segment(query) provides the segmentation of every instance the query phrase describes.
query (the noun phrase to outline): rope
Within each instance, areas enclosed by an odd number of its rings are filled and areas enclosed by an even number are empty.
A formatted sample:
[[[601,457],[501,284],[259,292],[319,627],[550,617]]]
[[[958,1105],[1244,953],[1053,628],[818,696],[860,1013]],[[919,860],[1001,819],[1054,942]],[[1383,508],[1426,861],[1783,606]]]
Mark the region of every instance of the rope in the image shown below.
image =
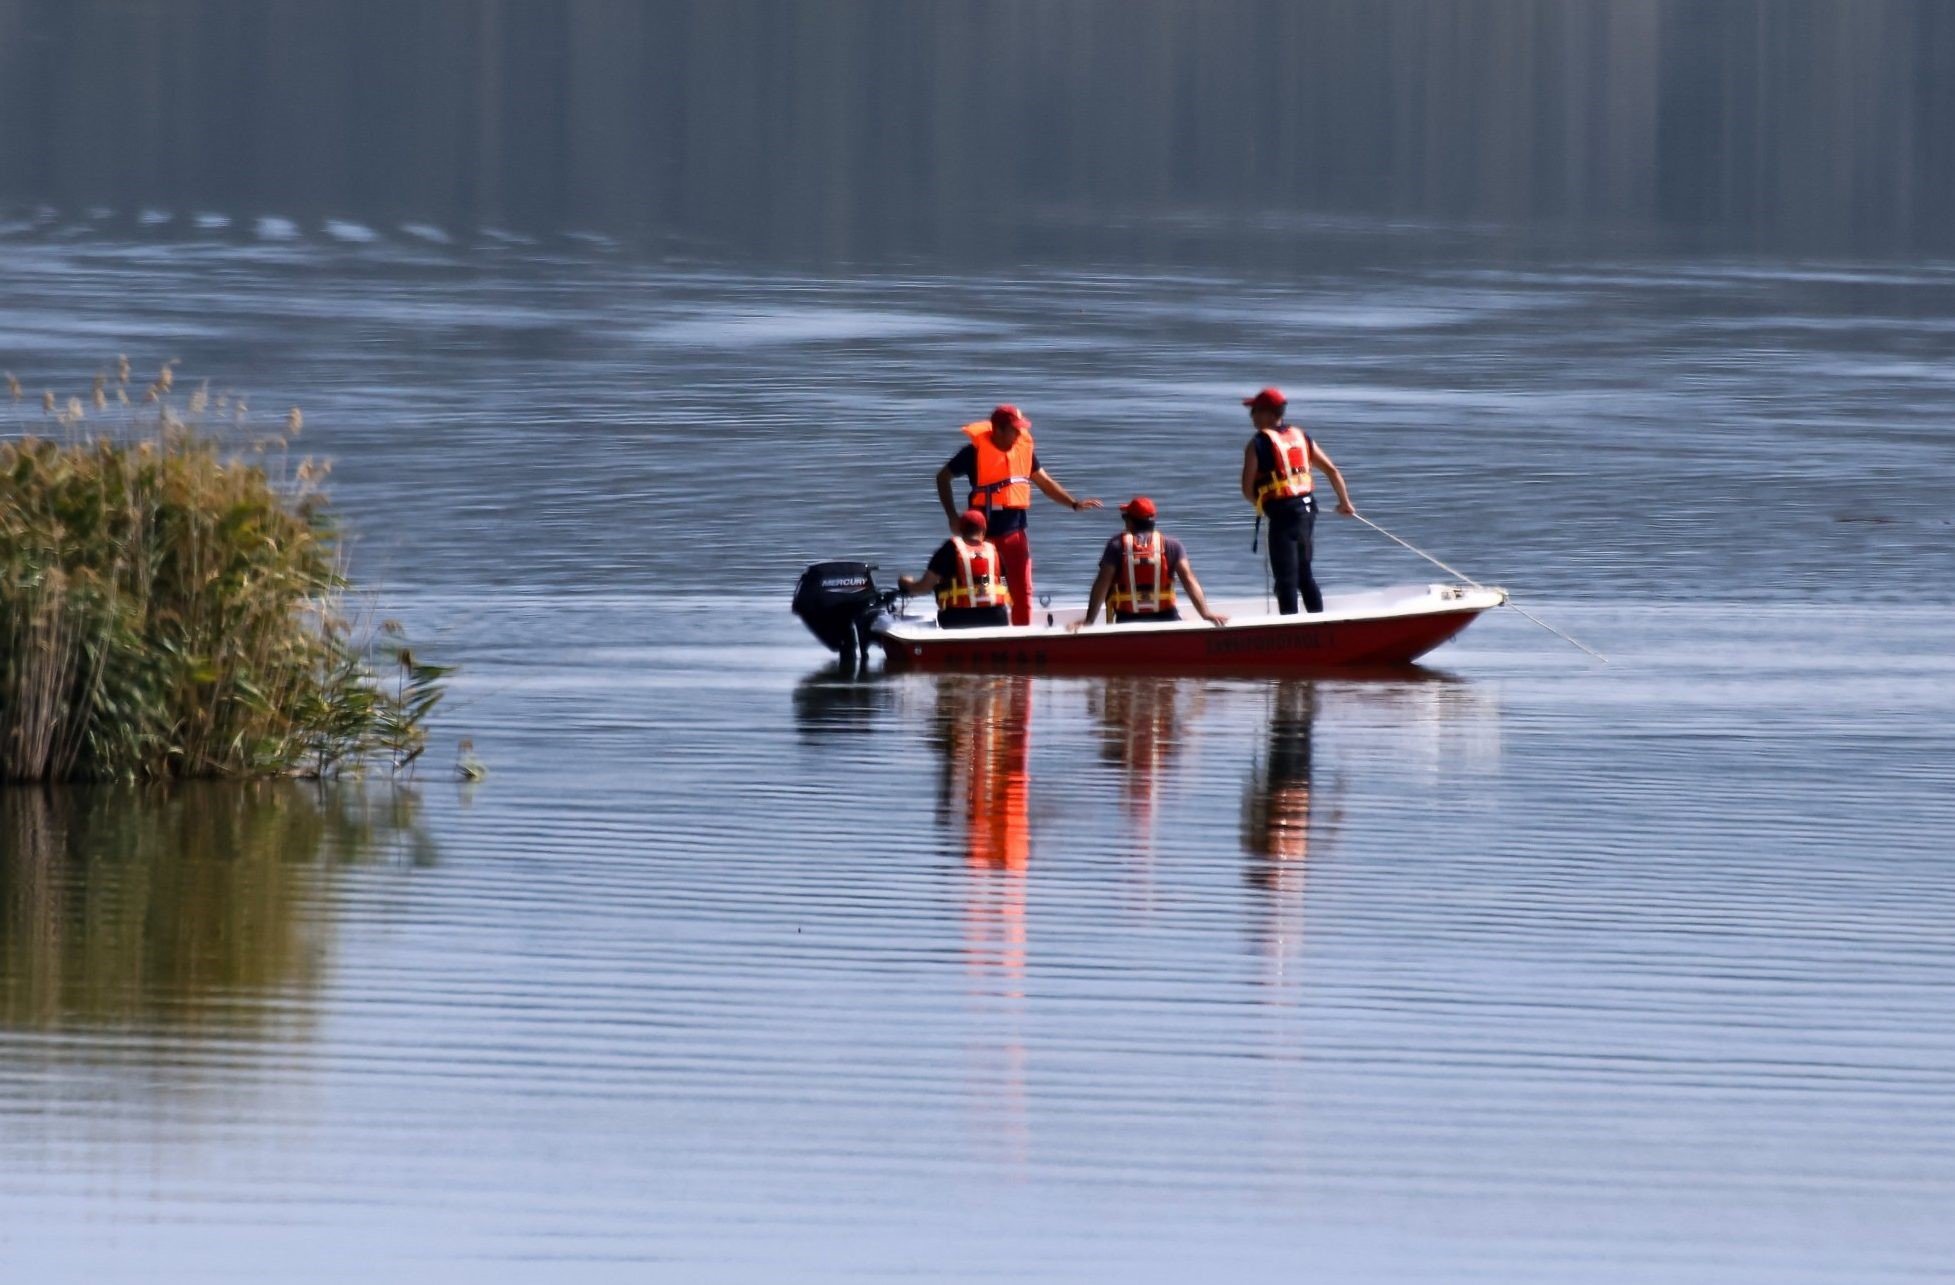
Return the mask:
[[[1481,584],[1469,576],[1359,514],[1352,514],[1359,522],[1474,588],[1485,590],[1487,586]],[[1505,604],[1519,615],[1599,660],[1608,663],[1606,656],[1513,603],[1510,596]]]

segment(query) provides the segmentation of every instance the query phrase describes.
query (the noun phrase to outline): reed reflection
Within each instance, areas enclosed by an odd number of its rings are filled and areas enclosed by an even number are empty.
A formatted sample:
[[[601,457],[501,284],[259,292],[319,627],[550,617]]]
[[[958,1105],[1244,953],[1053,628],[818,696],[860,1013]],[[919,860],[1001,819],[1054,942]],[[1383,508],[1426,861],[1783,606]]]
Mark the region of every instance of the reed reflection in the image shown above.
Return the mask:
[[[271,781],[251,784],[191,783],[160,792],[120,788],[0,789],[0,1025],[42,1029],[108,1024],[259,1031],[304,1006],[266,1004],[269,997],[313,991],[320,983],[329,926],[323,898],[331,865],[384,856],[426,865],[435,859],[434,847],[417,822],[414,794],[394,789],[372,799],[355,790]]]

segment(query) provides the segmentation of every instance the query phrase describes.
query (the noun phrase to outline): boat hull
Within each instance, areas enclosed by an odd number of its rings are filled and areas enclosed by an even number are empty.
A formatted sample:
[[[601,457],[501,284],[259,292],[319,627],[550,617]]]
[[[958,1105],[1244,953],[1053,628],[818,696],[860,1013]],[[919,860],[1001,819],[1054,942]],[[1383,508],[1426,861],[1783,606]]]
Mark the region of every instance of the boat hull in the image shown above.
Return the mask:
[[[1485,600],[1434,602],[1430,607],[1371,615],[1266,617],[1218,628],[1201,621],[1167,626],[1096,626],[1072,633],[1061,627],[964,631],[896,627],[878,633],[889,667],[934,672],[1141,672],[1274,674],[1407,665],[1450,639],[1502,599],[1489,595]]]

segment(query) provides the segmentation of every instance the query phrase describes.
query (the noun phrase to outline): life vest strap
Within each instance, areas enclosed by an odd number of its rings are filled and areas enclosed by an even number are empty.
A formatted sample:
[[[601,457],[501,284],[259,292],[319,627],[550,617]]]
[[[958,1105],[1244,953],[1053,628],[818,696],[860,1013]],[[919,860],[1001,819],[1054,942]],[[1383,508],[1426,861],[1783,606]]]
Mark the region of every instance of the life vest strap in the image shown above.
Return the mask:
[[[1280,492],[1286,495],[1297,495],[1308,494],[1315,488],[1296,489],[1293,485],[1296,479],[1295,474],[1273,475],[1270,480],[1258,486],[1257,493],[1259,502],[1270,495]]]
[[[1009,606],[1011,602],[1009,587],[1003,580],[996,548],[988,541],[970,544],[954,536],[951,543],[957,556],[958,567],[955,578],[941,582],[936,592],[939,608]]]
[[[1130,532],[1122,534],[1122,562],[1108,597],[1109,610],[1125,611],[1131,614],[1159,614],[1175,608],[1174,571],[1167,563],[1165,537],[1156,532],[1150,535],[1146,552],[1141,552],[1135,536]],[[1144,565],[1150,569],[1150,582],[1144,594],[1140,583],[1139,568]]]
[[[1294,425],[1283,425],[1281,430],[1261,429],[1260,434],[1269,441],[1274,467],[1259,476],[1255,494],[1255,503],[1259,513],[1268,498],[1293,498],[1311,495],[1314,490],[1314,479],[1310,464],[1311,443],[1308,434]],[[1300,467],[1292,467],[1288,453],[1300,449],[1303,456]]]

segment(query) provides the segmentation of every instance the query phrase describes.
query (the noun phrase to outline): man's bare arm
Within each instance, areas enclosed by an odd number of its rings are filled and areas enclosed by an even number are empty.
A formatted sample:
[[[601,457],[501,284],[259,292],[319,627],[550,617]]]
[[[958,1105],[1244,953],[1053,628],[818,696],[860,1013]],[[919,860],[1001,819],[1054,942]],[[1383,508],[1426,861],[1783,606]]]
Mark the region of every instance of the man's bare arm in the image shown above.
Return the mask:
[[[1245,446],[1243,471],[1241,481],[1241,490],[1244,497],[1252,505],[1256,504],[1256,483],[1259,470],[1254,441]]]
[[[1075,511],[1097,509],[1102,507],[1102,502],[1097,499],[1077,500],[1042,467],[1032,474],[1032,480],[1048,498]]]
[[[898,587],[904,593],[913,596],[920,596],[933,592],[940,580],[939,575],[933,571],[927,571],[920,577],[901,575],[898,579]]]
[[[1344,478],[1336,466],[1313,438],[1311,444],[1311,462],[1325,474],[1338,497],[1337,513],[1355,517],[1357,512],[1352,502]]]
[[[1076,632],[1086,626],[1093,624],[1098,616],[1111,586],[1115,571],[1113,567],[1103,565],[1100,569],[1090,593],[1086,615],[1079,621],[1073,622],[1069,627],[1069,631]]]
[[[1201,586],[1196,578],[1188,559],[1184,556],[1176,565],[1175,572],[1188,594],[1199,615],[1204,619],[1218,626],[1226,624],[1228,618],[1210,611]]]
[[[953,530],[957,529],[959,514],[954,503],[952,484],[953,472],[947,464],[938,470],[935,481],[939,500],[945,514]]]

